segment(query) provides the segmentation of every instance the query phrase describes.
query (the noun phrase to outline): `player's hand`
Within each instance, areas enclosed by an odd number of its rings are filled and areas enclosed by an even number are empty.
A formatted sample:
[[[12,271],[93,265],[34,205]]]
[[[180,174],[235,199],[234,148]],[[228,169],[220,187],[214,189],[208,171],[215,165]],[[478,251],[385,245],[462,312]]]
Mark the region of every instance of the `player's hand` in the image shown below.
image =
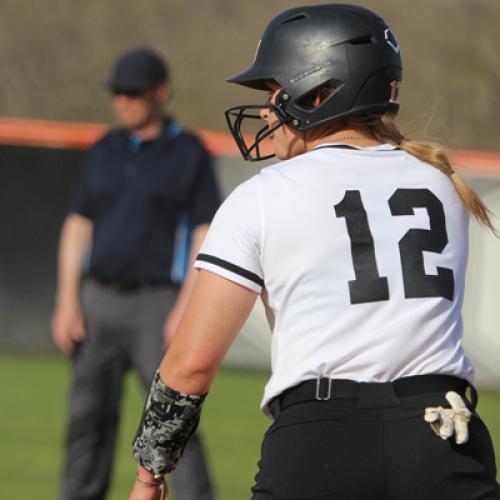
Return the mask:
[[[76,343],[82,341],[85,337],[85,332],[82,312],[79,304],[65,304],[58,305],[54,311],[51,324],[52,328],[52,335],[54,342],[60,350],[67,354],[73,352]]]
[[[142,484],[136,481],[129,497],[129,500],[163,500],[168,498],[168,491],[165,484],[162,488],[149,487]]]
[[[450,390],[445,396],[452,408],[434,407],[430,407],[425,409],[424,419],[430,423],[431,427],[437,435],[443,439],[447,439],[454,435],[456,444],[462,444],[468,442],[468,423],[471,417],[471,412],[466,406],[460,395]]]
[[[163,500],[167,498],[168,494],[168,489],[164,476],[156,486],[155,483],[154,476],[148,471],[138,464],[137,469],[137,473],[136,480],[128,500]]]

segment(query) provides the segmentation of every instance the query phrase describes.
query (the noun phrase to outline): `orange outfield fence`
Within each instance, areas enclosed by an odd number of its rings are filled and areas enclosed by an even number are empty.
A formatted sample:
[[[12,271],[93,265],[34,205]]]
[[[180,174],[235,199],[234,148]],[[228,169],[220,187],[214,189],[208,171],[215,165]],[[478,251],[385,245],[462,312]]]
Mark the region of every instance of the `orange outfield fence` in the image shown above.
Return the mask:
[[[84,149],[89,147],[110,128],[109,124],[64,122],[18,118],[0,118],[0,144],[23,145],[53,148]],[[461,150],[454,150],[451,154],[452,162],[457,170],[467,175],[494,177],[500,177],[500,153],[492,152]],[[232,138],[228,133],[198,129],[198,133],[208,149],[216,156],[241,156]]]
[[[109,124],[93,123],[61,122],[44,120],[17,118],[0,118],[0,144],[22,145],[44,147],[76,149],[85,149],[89,147],[105,133],[111,127]],[[203,130],[196,130],[208,148],[215,156],[232,156],[239,155],[239,151],[231,137],[226,133]]]

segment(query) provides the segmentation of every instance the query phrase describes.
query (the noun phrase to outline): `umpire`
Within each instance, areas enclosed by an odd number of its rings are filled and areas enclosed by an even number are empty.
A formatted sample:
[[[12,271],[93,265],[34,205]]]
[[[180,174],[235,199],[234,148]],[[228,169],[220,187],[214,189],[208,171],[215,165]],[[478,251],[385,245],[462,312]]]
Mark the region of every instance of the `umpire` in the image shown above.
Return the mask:
[[[220,201],[211,158],[195,135],[185,132],[177,122],[163,113],[163,107],[169,101],[171,90],[167,65],[158,54],[149,49],[138,49],[124,54],[117,62],[108,85],[112,95],[113,108],[123,128],[112,130],[91,149],[62,228],[59,247],[58,285],[52,325],[54,342],[65,353],[71,356],[74,374],[69,403],[69,420],[62,500],[97,500],[105,497],[110,478],[124,374],[131,368],[136,370],[144,387],[148,387],[185,307],[195,277],[189,265],[198,250]],[[187,447],[173,478],[173,487],[176,500],[208,500],[214,498],[200,441],[195,435]]]

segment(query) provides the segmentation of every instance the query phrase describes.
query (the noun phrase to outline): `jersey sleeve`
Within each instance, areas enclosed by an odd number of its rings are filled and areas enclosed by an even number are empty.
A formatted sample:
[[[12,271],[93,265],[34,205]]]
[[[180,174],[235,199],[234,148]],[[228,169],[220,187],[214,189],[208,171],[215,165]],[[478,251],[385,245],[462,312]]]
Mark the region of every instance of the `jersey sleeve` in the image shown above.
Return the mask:
[[[91,157],[92,153],[90,153],[81,170],[79,178],[73,190],[70,200],[68,210],[69,213],[75,213],[80,215],[89,219],[93,218],[90,187],[91,167]]]
[[[260,195],[258,187],[258,178],[254,177],[240,186],[226,199],[217,212],[194,264],[195,268],[208,270],[259,293],[264,286],[264,279],[260,256],[261,235],[263,231],[260,204]]]

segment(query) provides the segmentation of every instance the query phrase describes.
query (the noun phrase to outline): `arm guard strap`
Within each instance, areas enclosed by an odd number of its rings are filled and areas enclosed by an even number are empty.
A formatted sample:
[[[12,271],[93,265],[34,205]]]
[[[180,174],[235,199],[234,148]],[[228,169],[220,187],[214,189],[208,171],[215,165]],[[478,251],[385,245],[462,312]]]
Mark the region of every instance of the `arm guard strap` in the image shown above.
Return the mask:
[[[133,443],[133,454],[136,461],[143,467],[156,475],[161,475],[173,471],[184,450],[187,441],[198,425],[202,405],[206,395],[192,395],[181,393],[169,387],[162,382],[158,370],[154,376],[150,392],[146,402],[141,422]]]

